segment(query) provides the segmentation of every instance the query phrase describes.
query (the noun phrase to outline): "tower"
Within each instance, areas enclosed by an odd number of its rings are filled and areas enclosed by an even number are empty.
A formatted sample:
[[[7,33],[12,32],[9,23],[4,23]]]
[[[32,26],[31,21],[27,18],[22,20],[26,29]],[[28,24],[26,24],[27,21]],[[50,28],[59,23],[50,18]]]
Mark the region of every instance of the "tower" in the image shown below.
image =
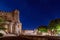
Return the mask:
[[[19,10],[15,9],[17,10],[15,10],[11,12],[7,12],[1,11],[0,14],[1,14],[0,17],[4,19],[5,21],[5,27],[7,28],[7,32],[10,33],[20,34],[22,29],[22,24],[19,19],[19,13],[20,15]]]
[[[17,9],[13,11],[13,18],[15,21],[15,25],[14,23],[15,28],[14,29],[15,33],[20,34],[22,30],[22,23],[20,21],[19,14],[20,16],[19,12],[20,14],[19,9],[18,11]]]

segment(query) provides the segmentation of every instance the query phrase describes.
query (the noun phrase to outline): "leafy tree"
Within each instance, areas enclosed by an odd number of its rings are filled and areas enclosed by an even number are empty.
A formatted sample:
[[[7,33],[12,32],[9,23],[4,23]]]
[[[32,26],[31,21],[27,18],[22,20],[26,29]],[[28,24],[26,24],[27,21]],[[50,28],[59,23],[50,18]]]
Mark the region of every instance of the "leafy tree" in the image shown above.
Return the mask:
[[[4,22],[4,19],[0,17],[0,22]]]
[[[40,25],[42,26],[38,26],[37,30],[38,28],[38,31],[43,32],[47,32],[47,26],[46,26]]]
[[[6,29],[3,24],[5,23],[5,20],[4,19],[0,17],[0,30],[5,30]],[[0,32],[0,36],[3,36],[2,32],[1,34]]]
[[[57,18],[59,19],[51,20],[51,21],[48,26],[49,26],[49,29],[52,30],[56,30],[58,33],[60,29],[60,18]]]
[[[5,25],[5,20],[4,19],[0,17],[0,30],[5,30],[4,23]]]

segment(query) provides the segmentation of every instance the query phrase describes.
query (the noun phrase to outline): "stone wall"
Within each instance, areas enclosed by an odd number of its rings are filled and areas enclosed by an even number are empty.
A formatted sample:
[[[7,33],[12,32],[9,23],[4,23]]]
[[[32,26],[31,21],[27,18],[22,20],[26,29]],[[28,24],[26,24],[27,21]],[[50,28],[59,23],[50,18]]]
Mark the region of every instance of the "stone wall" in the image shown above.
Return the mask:
[[[0,17],[4,18],[6,22],[7,21],[12,22],[10,21],[15,22],[17,22],[19,19],[19,11],[17,10],[13,10],[15,11],[9,12],[0,11]]]
[[[21,33],[22,26],[19,19],[19,10],[15,10],[11,12],[8,12],[0,11],[0,18],[3,18],[5,22],[4,21],[4,26],[8,29],[4,30],[9,33],[17,33],[19,30]],[[17,28],[21,28],[18,30],[17,29]],[[20,27],[18,27],[18,26],[19,26]]]

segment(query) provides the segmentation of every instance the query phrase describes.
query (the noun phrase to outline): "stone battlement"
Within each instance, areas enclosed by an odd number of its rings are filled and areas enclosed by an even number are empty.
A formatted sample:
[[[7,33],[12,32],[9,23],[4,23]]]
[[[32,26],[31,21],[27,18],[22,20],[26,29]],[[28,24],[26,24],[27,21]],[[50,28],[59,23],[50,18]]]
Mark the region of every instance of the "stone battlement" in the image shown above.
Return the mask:
[[[10,33],[18,33],[16,34],[21,33],[21,31],[22,27],[21,29],[22,25],[20,22],[19,17],[19,10],[15,10],[11,12],[8,12],[0,11],[0,18],[4,19],[5,22],[3,24],[5,28],[7,28],[5,31],[5,32]]]
[[[15,10],[11,12],[8,12],[0,11],[0,18],[1,16],[4,20],[5,18],[5,21],[13,22],[17,22],[19,19],[19,10]]]

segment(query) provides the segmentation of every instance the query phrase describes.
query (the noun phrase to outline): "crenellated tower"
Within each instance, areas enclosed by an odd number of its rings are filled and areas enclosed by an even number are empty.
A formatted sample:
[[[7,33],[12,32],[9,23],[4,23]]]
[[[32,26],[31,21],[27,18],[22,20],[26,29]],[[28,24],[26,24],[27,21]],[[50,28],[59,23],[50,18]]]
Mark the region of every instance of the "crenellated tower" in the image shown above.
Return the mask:
[[[0,17],[4,19],[5,20],[4,24],[5,22],[4,26],[8,29],[4,30],[8,33],[19,34],[20,34],[22,29],[22,24],[19,19],[21,18],[19,17],[20,13],[19,10],[15,9],[17,10],[11,11],[13,12],[8,12],[0,11]]]

